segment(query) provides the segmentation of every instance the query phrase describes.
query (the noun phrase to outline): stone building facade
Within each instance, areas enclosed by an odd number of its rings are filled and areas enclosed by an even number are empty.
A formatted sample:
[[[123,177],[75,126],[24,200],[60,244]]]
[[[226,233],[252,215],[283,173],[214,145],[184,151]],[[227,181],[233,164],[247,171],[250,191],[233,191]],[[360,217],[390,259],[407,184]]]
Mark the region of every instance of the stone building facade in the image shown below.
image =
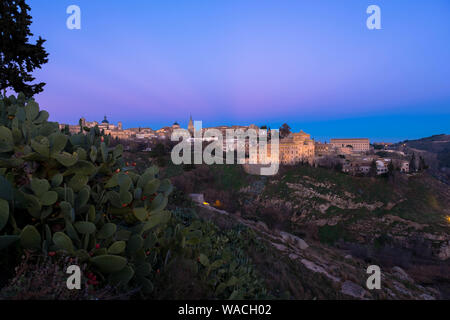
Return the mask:
[[[312,164],[314,160],[315,150],[315,145],[314,140],[311,139],[310,135],[301,130],[300,132],[296,133],[292,133],[288,136],[284,138],[279,141],[279,159],[273,159],[271,149],[270,142],[268,145],[268,156],[272,162],[278,162],[284,164],[293,164],[303,162],[307,162]]]
[[[332,139],[331,138],[330,143],[335,149],[350,148],[351,148],[353,152],[366,152],[370,150],[370,142],[368,138],[351,138],[347,139]]]

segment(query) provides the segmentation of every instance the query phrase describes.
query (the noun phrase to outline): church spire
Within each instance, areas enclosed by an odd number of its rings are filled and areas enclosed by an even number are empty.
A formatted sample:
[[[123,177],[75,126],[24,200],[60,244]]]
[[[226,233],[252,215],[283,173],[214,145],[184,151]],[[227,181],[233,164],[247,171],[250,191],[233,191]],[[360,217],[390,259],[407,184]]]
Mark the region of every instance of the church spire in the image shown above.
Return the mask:
[[[188,132],[189,130],[192,134],[194,131],[194,127],[192,117],[192,115],[190,115],[190,117],[188,125]]]

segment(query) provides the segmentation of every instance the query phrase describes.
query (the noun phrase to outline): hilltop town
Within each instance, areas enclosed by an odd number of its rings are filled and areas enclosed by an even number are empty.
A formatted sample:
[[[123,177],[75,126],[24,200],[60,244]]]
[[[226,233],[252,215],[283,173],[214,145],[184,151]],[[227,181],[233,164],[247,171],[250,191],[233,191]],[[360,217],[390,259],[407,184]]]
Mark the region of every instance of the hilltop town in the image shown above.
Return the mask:
[[[349,174],[357,176],[372,175],[383,175],[395,170],[404,173],[421,170],[426,167],[424,159],[402,150],[403,145],[393,145],[392,143],[378,142],[371,143],[368,138],[331,138],[329,143],[316,141],[309,134],[300,129],[300,132],[280,132],[279,153],[277,159],[271,158],[271,149],[269,144],[267,159],[286,165],[293,165],[299,163],[307,163],[313,166],[332,167]],[[124,129],[121,121],[116,124],[109,123],[106,116],[101,122],[87,121],[83,116],[76,125],[58,124],[61,130],[67,129],[71,133],[78,133],[82,127],[88,129],[97,126],[104,134],[121,143],[135,142],[142,146],[141,151],[151,151],[154,146],[163,143],[170,143],[172,133],[176,130],[181,128],[178,122],[174,122],[171,126],[166,126],[156,130],[146,127]],[[264,132],[270,140],[270,133],[265,126],[258,127],[253,124],[247,126],[233,125],[229,126],[225,125],[198,129],[200,137],[208,130],[213,129],[220,131],[225,138],[228,130],[247,130],[251,129],[258,133]],[[236,151],[238,143],[237,137],[223,139],[223,153]],[[255,163],[249,142],[247,138],[245,145],[246,163]],[[196,130],[191,116],[187,128],[192,137]],[[191,142],[199,139],[203,142],[211,142],[209,138],[191,138]]]

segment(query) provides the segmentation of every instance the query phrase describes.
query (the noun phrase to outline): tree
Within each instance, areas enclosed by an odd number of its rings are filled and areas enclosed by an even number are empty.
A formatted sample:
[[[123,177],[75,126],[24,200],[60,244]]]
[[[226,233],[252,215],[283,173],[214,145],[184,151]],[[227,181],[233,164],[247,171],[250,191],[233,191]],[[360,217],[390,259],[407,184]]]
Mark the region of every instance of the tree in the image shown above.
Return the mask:
[[[392,174],[394,173],[395,169],[394,165],[392,160],[391,160],[388,165],[388,172]]]
[[[151,153],[153,157],[162,157],[164,156],[166,152],[165,153],[165,148],[164,144],[163,144],[159,142],[154,148]]]
[[[280,137],[282,138],[286,137],[291,133],[291,129],[287,123],[285,123],[280,127],[279,132],[280,130]]]
[[[415,154],[414,152],[410,161],[409,168],[410,172],[415,172],[416,170],[416,159]]]
[[[389,179],[393,182],[394,182],[395,178],[395,173],[396,175],[395,168],[393,161],[391,160],[388,165],[388,170],[387,175]]]
[[[427,169],[428,167],[425,162],[425,159],[421,156],[419,156],[419,166],[418,170],[421,171]]]
[[[373,177],[377,176],[377,165],[375,160],[373,160],[370,167],[369,172],[369,176]]]
[[[334,165],[334,170],[338,172],[342,172],[343,166],[341,162],[336,162]]]
[[[29,38],[33,36],[29,28],[32,22],[32,18],[27,12],[31,9],[25,2],[25,0],[1,0],[0,6],[0,91],[3,91],[3,95],[6,96],[6,89],[11,88],[17,93],[23,92],[27,98],[42,91],[45,83],[28,84],[36,79],[32,75],[33,70],[48,62],[48,55],[43,46],[45,40],[39,37],[35,44],[29,43]]]

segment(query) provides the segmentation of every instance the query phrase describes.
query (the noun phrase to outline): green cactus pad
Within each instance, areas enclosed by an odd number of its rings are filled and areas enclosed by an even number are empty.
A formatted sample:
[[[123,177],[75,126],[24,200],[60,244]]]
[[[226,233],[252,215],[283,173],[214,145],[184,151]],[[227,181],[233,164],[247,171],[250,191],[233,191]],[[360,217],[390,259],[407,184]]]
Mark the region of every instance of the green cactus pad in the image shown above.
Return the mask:
[[[141,281],[143,291],[144,293],[149,294],[152,292],[153,292],[154,288],[153,284],[149,279],[145,278],[139,278],[140,283]]]
[[[76,152],[78,155],[79,160],[86,161],[87,161],[87,153],[85,149],[84,148],[78,147],[76,150]]]
[[[145,208],[141,207],[142,208],[134,208],[133,211],[133,215],[140,221],[145,221],[146,217],[147,219],[148,214],[147,210]]]
[[[0,199],[0,231],[5,227],[8,221],[9,217],[9,204],[6,200],[2,199]]]
[[[113,157],[116,159],[120,157],[121,155],[122,157],[123,150],[123,146],[120,144],[116,146],[113,151]]]
[[[68,252],[73,252],[73,245],[72,241],[65,233],[61,232],[56,232],[53,236],[53,241],[57,247],[58,249],[67,251]]]
[[[108,158],[108,150],[106,144],[103,142],[101,142],[101,153],[103,162],[107,162]]]
[[[138,187],[138,189],[137,187],[134,191],[134,199],[136,200],[140,200],[142,196],[142,189]]]
[[[71,154],[67,152],[64,152],[57,154],[51,156],[55,159],[61,164],[66,167],[69,167],[74,165],[78,160],[78,156],[76,153],[72,154]]]
[[[28,121],[32,121],[35,120],[39,113],[39,107],[37,103],[33,101],[29,101],[25,107],[25,109],[26,117]]]
[[[72,241],[73,241],[77,244],[80,244],[80,239],[77,232],[76,231],[71,222],[67,221],[66,222],[66,226],[65,231]]]
[[[152,267],[151,267],[150,263],[145,262],[138,265],[135,270],[136,275],[143,277],[150,275],[151,271],[152,271]]]
[[[127,259],[123,257],[115,255],[100,255],[102,256],[97,256],[90,259],[91,263],[100,269],[100,271],[104,272],[105,273],[114,273],[118,272],[123,269],[126,265],[127,263]]]
[[[140,235],[134,234],[136,235],[132,235],[128,241],[127,246],[127,252],[129,255],[133,255],[134,254],[143,247],[144,240],[143,239]]]
[[[67,176],[73,174],[79,174],[88,176],[92,175],[96,173],[97,169],[91,162],[83,160],[79,160],[65,172],[64,171],[64,176]]]
[[[50,143],[48,139],[44,137],[38,141],[34,139],[31,140],[31,146],[37,153],[46,158],[48,158],[50,154]]]
[[[111,245],[108,249],[108,253],[111,254],[118,255],[124,252],[124,251],[126,247],[126,242],[124,241],[117,241],[112,244]]]
[[[35,124],[41,124],[48,120],[49,116],[49,113],[47,111],[43,110],[41,111],[40,111],[37,117],[33,122]]]
[[[65,147],[68,140],[67,136],[61,133],[57,132],[50,134],[49,138],[51,150],[52,155],[53,154],[57,154],[64,150]]]
[[[50,186],[49,182],[45,179],[43,179],[33,178],[30,183],[32,191],[33,191],[36,196],[40,197],[49,190]]]
[[[129,191],[123,190],[122,189],[119,195],[120,199],[121,206],[129,204],[131,202],[132,202],[133,198],[132,194]]]
[[[0,153],[12,151],[14,146],[14,142],[13,135],[10,129],[4,126],[0,126]]]
[[[94,205],[90,205],[88,211],[88,217],[87,221],[94,222],[95,222],[96,218],[96,212],[95,207]]]
[[[35,227],[31,225],[27,225],[22,231],[20,235],[20,242],[22,247],[26,249],[40,249],[41,247],[41,237],[39,233]]]
[[[168,197],[163,195],[164,194],[158,194],[152,202],[149,209],[152,212],[150,213],[155,213],[163,210],[166,206],[168,201]]]
[[[0,175],[0,198],[7,200],[12,200],[13,190],[12,186],[10,181],[9,181],[2,175]]]
[[[97,158],[97,149],[94,145],[92,146],[91,147],[89,155],[90,159],[94,164]]]
[[[133,277],[135,273],[134,272],[133,268],[129,266],[125,266],[121,271],[111,274],[109,278],[109,282],[113,285],[115,286],[122,285],[126,285]]]
[[[208,267],[209,265],[209,261],[208,257],[204,254],[200,254],[199,257],[199,261],[203,266]]]
[[[79,192],[87,183],[89,179],[88,176],[81,174],[76,174],[69,180],[68,187],[72,188],[74,192]]]
[[[118,174],[114,175],[109,179],[105,185],[105,188],[112,188],[118,186],[118,179],[117,175]]]
[[[113,191],[108,191],[106,194],[107,199],[110,201],[113,206],[117,208],[121,208],[122,207],[119,194],[117,192]]]
[[[152,179],[146,183],[143,190],[143,194],[146,196],[150,196],[155,193],[158,189],[160,185],[160,181],[157,179]]]
[[[42,206],[38,198],[33,195],[29,194],[23,194],[25,200],[25,204],[26,208],[31,215],[35,218],[40,218]]]
[[[144,232],[153,228],[154,227],[164,223],[167,223],[170,218],[170,212],[166,211],[162,211],[154,214],[151,214],[144,226],[142,232]]]
[[[106,239],[111,237],[116,233],[117,227],[114,223],[105,223],[107,224],[103,225],[99,232],[98,231],[97,238],[100,239]]]
[[[84,234],[91,234],[95,233],[96,229],[96,227],[93,223],[85,221],[79,221],[74,224],[75,228],[79,233]]]
[[[89,199],[90,193],[89,188],[88,190],[87,186],[81,189],[75,199],[75,209],[78,209],[86,205]]]
[[[41,200],[42,205],[48,206],[52,205],[56,202],[58,198],[58,194],[54,191],[46,191],[40,198],[40,202]]]
[[[52,177],[51,182],[52,187],[56,187],[60,186],[63,181],[63,175],[59,173],[56,174]]]
[[[121,172],[117,174],[117,181],[121,191],[127,191],[129,190],[131,185],[132,185],[132,181],[130,177],[126,174],[122,172]]]

